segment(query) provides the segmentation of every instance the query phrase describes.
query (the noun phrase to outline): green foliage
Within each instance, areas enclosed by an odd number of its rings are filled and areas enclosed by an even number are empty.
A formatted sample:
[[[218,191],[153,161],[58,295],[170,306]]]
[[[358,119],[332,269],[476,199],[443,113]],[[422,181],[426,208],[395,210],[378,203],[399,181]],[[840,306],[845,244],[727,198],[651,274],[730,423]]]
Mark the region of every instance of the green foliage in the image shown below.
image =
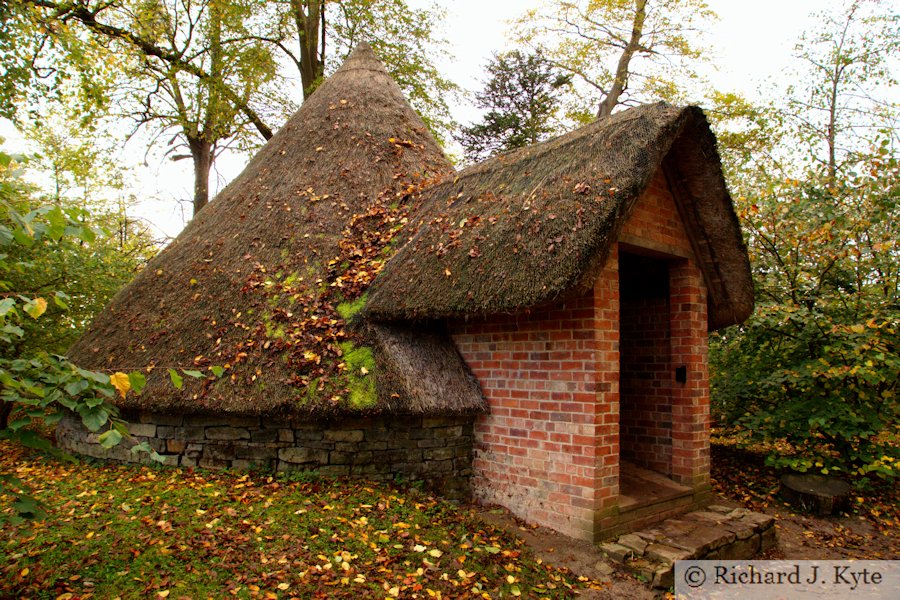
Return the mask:
[[[570,83],[570,77],[563,75],[539,51],[529,54],[513,51],[502,54],[496,54],[487,66],[488,79],[482,91],[476,94],[476,107],[487,111],[480,123],[462,127],[456,137],[463,148],[467,159],[474,162],[494,154],[537,143],[558,130],[555,122],[558,105],[558,90]]]
[[[759,110],[760,132],[768,129],[779,144],[733,161],[732,186],[738,191],[735,200],[747,237],[756,288],[757,311],[745,324],[712,337],[711,368],[714,409],[726,424],[736,424],[772,450],[769,462],[805,471],[891,478],[900,477],[900,407],[897,396],[900,379],[900,185],[896,134],[889,125],[897,115],[897,105],[881,94],[895,86],[880,51],[897,46],[900,29],[874,26],[897,18],[872,14],[877,4],[851,1],[842,16],[827,15],[817,36],[800,47],[801,64],[809,70],[797,76],[782,104]]]
[[[166,151],[173,159],[192,158],[195,174],[194,207],[197,212],[208,200],[208,175],[218,153],[226,146],[254,144],[252,130],[267,138],[272,134],[254,107],[274,78],[277,67],[270,48],[249,30],[267,6],[252,0],[213,0],[197,3],[183,3],[176,0],[90,0],[78,3],[25,0],[15,0],[9,9],[9,21],[12,25],[9,35],[24,45],[26,50],[0,57],[0,62],[20,75],[21,88],[12,89],[0,102],[9,116],[22,120],[25,102],[50,92],[56,95],[60,105],[69,108],[75,93],[70,88],[77,84],[79,93],[92,100],[82,102],[100,114],[114,113],[117,117],[131,120],[137,128],[146,128],[153,142],[165,140]],[[35,104],[38,119],[48,112],[45,101]],[[44,73],[68,74],[66,81],[48,77]],[[84,122],[92,124],[94,115],[85,112]]]
[[[899,476],[900,470],[885,466],[884,459],[900,458],[897,435],[900,412],[897,397],[900,375],[900,249],[897,244],[900,215],[897,160],[884,144],[874,150],[867,163],[857,163],[862,175],[849,174],[831,186],[813,174],[804,184],[794,179],[770,186],[763,195],[739,198],[742,220],[748,232],[759,306],[754,316],[741,327],[712,340],[713,398],[722,417],[750,429],[758,440],[786,440],[795,453],[787,457],[773,456],[772,461],[805,470],[812,465],[822,471]]]
[[[30,191],[20,180],[21,171],[11,156],[0,152],[0,268],[0,411],[0,439],[12,439],[32,448],[51,450],[49,442],[33,430],[35,423],[53,427],[67,412],[76,413],[91,432],[100,432],[100,443],[109,449],[128,435],[126,426],[118,417],[118,410],[110,401],[118,390],[123,396],[129,389],[138,394],[145,381],[142,373],[108,375],[82,369],[42,345],[57,336],[41,336],[40,326],[46,323],[49,330],[60,326],[53,316],[56,311],[64,312],[74,305],[83,311],[85,307],[75,295],[53,289],[51,284],[25,289],[18,286],[39,281],[49,263],[61,255],[75,254],[97,241],[97,229],[89,224],[89,215],[81,208],[62,208],[59,204],[33,207]],[[40,508],[25,492],[17,492],[14,505],[18,519],[40,516]],[[24,485],[5,476],[0,482],[0,492],[12,486],[19,491]],[[68,320],[66,327],[76,334],[80,321]]]
[[[110,61],[108,52],[78,29],[65,25],[49,28],[43,24],[34,6],[36,2],[28,0],[9,0],[0,4],[0,61],[4,75],[0,80],[0,116],[15,121],[20,121],[22,117],[36,118],[51,104],[66,105],[86,123],[109,108],[110,94],[115,78],[115,65]]]
[[[0,274],[0,293],[41,299],[40,319],[25,319],[17,325],[23,329],[8,352],[14,356],[26,356],[38,351],[62,354],[119,288],[129,281],[156,249],[143,226],[126,215],[124,202],[120,200],[110,207],[98,189],[108,183],[105,178],[98,182],[91,172],[121,173],[94,155],[85,142],[48,141],[50,135],[45,132],[38,140],[45,155],[36,159],[21,159],[0,171],[0,184],[5,185],[0,216],[0,242],[3,246],[4,265]],[[40,178],[48,179],[53,193],[48,198],[22,180],[24,167],[30,167]],[[34,316],[37,305],[26,302],[22,308]],[[89,214],[85,206],[98,209]]]

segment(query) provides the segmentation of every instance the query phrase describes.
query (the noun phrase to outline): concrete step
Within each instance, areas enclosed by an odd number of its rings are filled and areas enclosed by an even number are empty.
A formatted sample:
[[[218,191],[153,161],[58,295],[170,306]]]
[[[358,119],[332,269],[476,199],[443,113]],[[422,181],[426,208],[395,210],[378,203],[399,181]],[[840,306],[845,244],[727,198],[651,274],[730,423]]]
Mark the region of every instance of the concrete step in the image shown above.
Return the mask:
[[[701,511],[695,511],[657,523],[646,529],[619,536],[615,541],[605,543],[600,546],[609,558],[621,564],[636,576],[657,588],[671,588],[674,584],[674,561],[695,559],[722,560],[749,559],[773,547],[776,541],[776,532],[773,517],[741,508],[734,508],[712,505]]]

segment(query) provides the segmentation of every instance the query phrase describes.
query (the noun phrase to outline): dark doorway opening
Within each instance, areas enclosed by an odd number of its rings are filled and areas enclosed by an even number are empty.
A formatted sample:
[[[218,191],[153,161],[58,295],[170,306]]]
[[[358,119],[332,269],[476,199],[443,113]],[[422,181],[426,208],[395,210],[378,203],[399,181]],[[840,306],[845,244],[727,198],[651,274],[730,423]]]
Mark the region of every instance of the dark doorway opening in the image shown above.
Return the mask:
[[[620,463],[620,508],[662,501],[689,491],[669,479],[672,473],[672,388],[674,381],[671,344],[670,261],[663,258],[622,252],[619,259],[620,325],[620,375],[619,388],[620,406],[619,429]]]

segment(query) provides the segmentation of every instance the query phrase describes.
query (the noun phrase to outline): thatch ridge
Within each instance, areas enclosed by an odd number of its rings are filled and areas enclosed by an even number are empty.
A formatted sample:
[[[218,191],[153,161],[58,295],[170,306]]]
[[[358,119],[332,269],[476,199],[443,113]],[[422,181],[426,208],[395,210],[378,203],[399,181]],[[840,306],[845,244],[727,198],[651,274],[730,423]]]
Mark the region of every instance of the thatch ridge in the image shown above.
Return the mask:
[[[241,174],[191,221],[185,230],[110,302],[68,354],[79,366],[110,371],[140,369],[148,372],[145,391],[121,401],[123,408],[186,413],[285,414],[320,417],[382,411],[392,408],[370,393],[371,387],[372,340],[346,327],[359,298],[392,250],[391,241],[402,227],[421,187],[453,170],[450,163],[367,44],[361,45],[252,159]],[[184,389],[176,389],[169,379],[168,368],[204,371],[205,379],[184,378]],[[403,408],[421,415],[420,397],[411,394]],[[211,365],[226,369],[220,378],[209,374]],[[480,404],[479,398],[458,398],[459,404]]]
[[[698,260],[710,287],[710,328],[717,328],[744,320],[753,308],[753,296],[748,257],[720,165],[714,137],[700,108],[681,108],[660,103],[627,110],[547,142],[511,152],[471,167],[427,191],[420,209],[402,235],[408,240],[382,270],[369,292],[364,314],[375,321],[444,319],[510,313],[547,303],[592,286],[636,201],[665,161],[667,175],[684,191],[680,200],[696,218],[689,234],[697,240]]]

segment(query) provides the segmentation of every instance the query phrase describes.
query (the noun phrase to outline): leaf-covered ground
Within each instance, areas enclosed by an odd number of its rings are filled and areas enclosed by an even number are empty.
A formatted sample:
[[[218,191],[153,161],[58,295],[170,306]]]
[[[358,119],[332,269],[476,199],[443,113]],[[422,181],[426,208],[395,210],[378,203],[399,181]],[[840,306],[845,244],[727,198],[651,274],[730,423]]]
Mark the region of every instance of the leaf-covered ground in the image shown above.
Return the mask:
[[[13,473],[31,485],[33,494],[46,505],[51,516],[42,522],[3,526],[0,541],[0,597],[72,599],[99,598],[477,598],[529,597],[568,598],[578,589],[600,585],[543,563],[530,554],[521,540],[477,520],[471,512],[411,489],[353,480],[317,479],[308,475],[290,478],[258,474],[180,470],[64,461],[29,452],[6,442],[0,444],[0,472]],[[10,499],[0,497],[0,505],[8,514]]]
[[[852,508],[848,514],[822,518],[798,512],[778,496],[780,471],[765,465],[764,454],[737,447],[732,439],[726,438],[717,439],[712,446],[712,480],[714,493],[750,509],[775,516],[779,539],[778,548],[770,558],[808,559],[900,559],[900,490],[897,485],[885,482],[852,491]]]

